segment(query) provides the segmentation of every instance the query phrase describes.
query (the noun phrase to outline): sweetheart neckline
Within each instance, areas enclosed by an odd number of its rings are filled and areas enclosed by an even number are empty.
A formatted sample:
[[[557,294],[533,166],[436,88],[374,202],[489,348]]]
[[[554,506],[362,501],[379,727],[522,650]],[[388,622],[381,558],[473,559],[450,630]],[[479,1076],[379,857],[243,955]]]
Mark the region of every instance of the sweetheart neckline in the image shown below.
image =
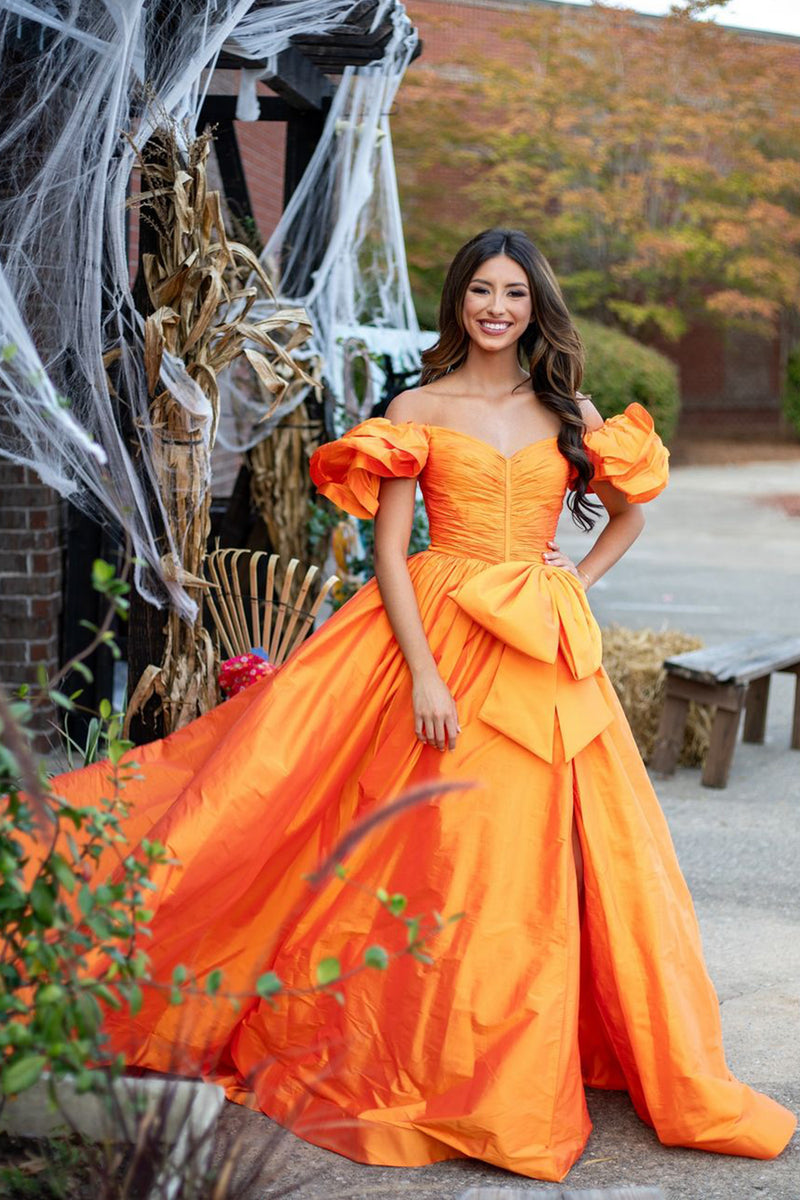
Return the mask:
[[[546,438],[538,439],[521,447],[510,455],[506,455],[494,445],[476,436],[454,428],[427,423],[418,423],[424,428],[455,434],[473,441],[491,451],[507,462],[511,462],[521,454],[537,446],[558,440],[559,435],[552,435]]]

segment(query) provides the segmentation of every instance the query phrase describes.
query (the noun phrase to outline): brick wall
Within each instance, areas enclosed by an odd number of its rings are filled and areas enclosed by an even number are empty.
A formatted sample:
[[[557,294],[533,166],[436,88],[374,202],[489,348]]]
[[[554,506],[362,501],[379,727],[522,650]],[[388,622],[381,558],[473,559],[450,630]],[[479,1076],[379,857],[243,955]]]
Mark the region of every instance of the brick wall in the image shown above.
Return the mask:
[[[686,437],[712,438],[722,435],[729,438],[766,441],[792,437],[782,411],[782,393],[783,371],[779,338],[768,339],[740,330],[723,331],[698,321],[677,343],[655,342],[656,347],[678,366],[682,403],[679,432]]]
[[[25,683],[35,684],[40,664],[51,674],[59,666],[60,621],[62,594],[61,500],[53,490],[45,486],[34,472],[0,459],[0,679],[8,690]],[[39,749],[52,740],[47,733],[54,714],[50,711],[39,714]]]
[[[274,229],[283,211],[283,193],[286,123],[267,121],[249,122],[235,121],[234,125],[247,181],[255,222],[262,240],[266,241]],[[236,95],[239,87],[239,71],[220,70],[215,72],[210,90],[213,94]],[[268,96],[276,94],[260,82],[256,87],[259,95]]]

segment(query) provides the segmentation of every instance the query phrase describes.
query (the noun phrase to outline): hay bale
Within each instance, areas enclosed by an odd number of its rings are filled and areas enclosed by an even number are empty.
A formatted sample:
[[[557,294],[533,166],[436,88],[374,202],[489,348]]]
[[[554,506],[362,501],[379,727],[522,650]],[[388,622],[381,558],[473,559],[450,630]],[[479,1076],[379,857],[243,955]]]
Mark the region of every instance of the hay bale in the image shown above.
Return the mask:
[[[616,691],[643,759],[647,762],[652,751],[663,706],[666,674],[662,664],[670,656],[700,648],[705,644],[700,639],[676,630],[656,631],[647,629],[633,630],[613,624],[603,628],[603,664]],[[709,744],[712,715],[710,708],[690,702],[684,742],[678,761],[682,766],[698,766],[702,764]]]

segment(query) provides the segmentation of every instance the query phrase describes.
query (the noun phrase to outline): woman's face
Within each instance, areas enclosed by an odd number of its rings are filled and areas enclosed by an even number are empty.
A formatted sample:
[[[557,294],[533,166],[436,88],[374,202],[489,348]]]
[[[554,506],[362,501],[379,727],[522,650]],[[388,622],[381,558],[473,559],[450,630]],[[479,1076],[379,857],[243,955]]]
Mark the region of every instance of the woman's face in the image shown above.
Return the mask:
[[[463,302],[462,315],[464,327],[472,341],[483,349],[494,351],[513,345],[524,333],[531,320],[533,311],[531,293],[525,270],[507,255],[498,255],[483,262],[476,270],[467,287]]]

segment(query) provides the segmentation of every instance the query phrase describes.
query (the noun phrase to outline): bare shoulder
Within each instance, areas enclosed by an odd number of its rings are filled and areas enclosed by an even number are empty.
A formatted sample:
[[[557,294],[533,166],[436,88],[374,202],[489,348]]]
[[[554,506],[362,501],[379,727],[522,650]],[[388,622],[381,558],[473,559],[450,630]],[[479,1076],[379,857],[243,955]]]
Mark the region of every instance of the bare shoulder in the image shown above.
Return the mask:
[[[603,425],[604,419],[595,406],[589,397],[588,397],[577,391],[576,398],[588,433],[599,428]]]
[[[430,390],[431,384],[422,387],[412,388],[402,392],[393,398],[385,411],[385,416],[396,424],[408,421],[423,424],[430,420],[430,415],[432,410]]]

